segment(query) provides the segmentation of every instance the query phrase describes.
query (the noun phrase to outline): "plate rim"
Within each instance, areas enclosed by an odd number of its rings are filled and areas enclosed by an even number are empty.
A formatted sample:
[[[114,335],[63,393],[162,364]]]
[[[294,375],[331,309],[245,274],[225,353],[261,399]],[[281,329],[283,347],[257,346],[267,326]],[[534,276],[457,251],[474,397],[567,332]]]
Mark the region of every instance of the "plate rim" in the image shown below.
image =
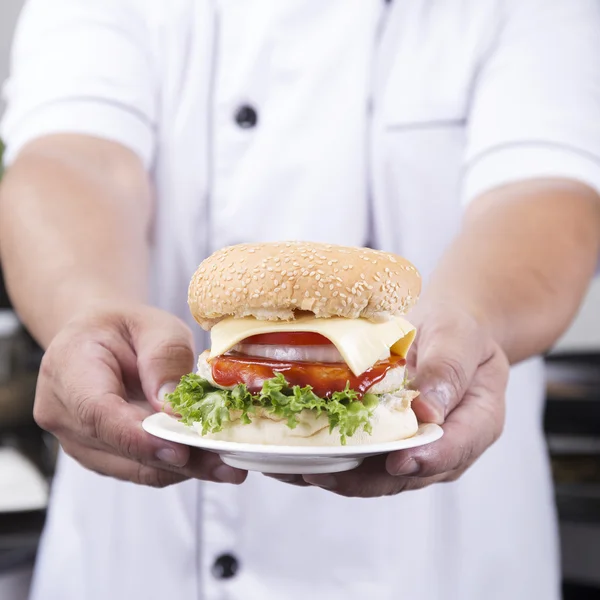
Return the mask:
[[[443,435],[444,431],[442,427],[433,423],[420,423],[418,433],[408,438],[385,443],[343,446],[302,446],[291,445],[287,446],[277,445],[254,444],[204,438],[196,433],[192,426],[187,426],[180,422],[174,417],[164,412],[157,412],[145,418],[142,423],[144,431],[161,439],[195,447],[214,452],[245,453],[305,457],[313,457],[320,456],[327,457],[359,455],[380,454],[417,447],[438,441]],[[166,419],[177,426],[185,428],[185,432],[179,432],[161,428],[161,434],[167,433],[167,435],[155,435],[160,422]],[[190,438],[189,443],[181,441],[180,436],[193,432],[195,437]],[[412,444],[410,442],[422,440],[423,436],[429,438],[427,442]]]

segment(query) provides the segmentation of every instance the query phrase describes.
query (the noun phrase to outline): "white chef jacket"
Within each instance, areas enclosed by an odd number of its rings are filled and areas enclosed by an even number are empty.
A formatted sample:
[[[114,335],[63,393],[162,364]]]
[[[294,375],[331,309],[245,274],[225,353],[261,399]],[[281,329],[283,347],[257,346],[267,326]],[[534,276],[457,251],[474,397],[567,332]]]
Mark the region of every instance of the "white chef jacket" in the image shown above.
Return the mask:
[[[406,0],[387,3],[380,0],[56,0],[29,0],[17,32],[12,75],[5,90],[9,108],[2,126],[10,163],[27,142],[46,133],[75,132],[116,140],[139,154],[155,182],[157,198],[153,246],[152,302],[190,321],[186,305],[187,281],[199,262],[216,248],[245,241],[304,239],[351,245],[371,245],[408,256],[427,278],[458,228],[463,205],[494,186],[535,177],[567,177],[600,189],[600,4],[594,0]],[[543,376],[541,360],[533,359],[513,369],[509,385],[507,423],[503,436],[458,482],[380,499],[346,499],[316,488],[296,488],[253,473],[241,487],[193,481],[158,491],[98,476],[61,456],[33,588],[33,600],[115,600],[176,598],[206,600],[396,600],[556,600],[559,596],[556,527],[550,476],[541,427]]]

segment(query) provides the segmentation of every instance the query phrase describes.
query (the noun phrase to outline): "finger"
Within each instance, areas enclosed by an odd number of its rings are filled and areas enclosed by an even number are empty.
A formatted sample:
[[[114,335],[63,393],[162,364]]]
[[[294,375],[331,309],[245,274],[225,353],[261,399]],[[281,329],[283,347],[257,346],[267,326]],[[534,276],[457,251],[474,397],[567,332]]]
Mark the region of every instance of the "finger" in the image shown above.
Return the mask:
[[[190,457],[185,467],[177,467],[155,460],[148,463],[142,463],[114,454],[114,450],[105,443],[76,435],[67,435],[62,438],[61,443],[65,451],[87,467],[102,474],[149,485],[154,484],[128,478],[131,473],[136,473],[133,464],[128,464],[126,469],[120,468],[125,466],[126,462],[171,472],[178,476],[182,481],[186,479],[196,479],[224,483],[241,484],[246,480],[247,472],[224,464],[216,453],[204,452],[197,449],[191,449]],[[115,473],[111,471],[111,466],[115,466]],[[153,476],[149,473],[142,472],[149,477]],[[119,459],[113,462],[112,458]]]
[[[507,379],[508,365],[501,352],[497,352],[487,363],[480,367],[478,378],[482,383],[473,385],[460,404],[448,417],[443,427],[445,435],[436,442],[418,448],[391,453],[387,459],[386,466],[389,473],[396,476],[427,477],[446,474],[464,469],[472,464],[484,451],[496,441],[502,432],[504,421],[504,391]]]
[[[232,467],[223,463],[218,454],[211,452],[202,451],[198,449],[192,449],[188,463],[181,471],[187,474],[192,478],[238,485],[244,482],[247,477],[247,471]]]
[[[359,468],[342,473],[322,475],[304,475],[306,482],[341,496],[369,498],[393,495],[424,488],[432,484],[456,481],[467,469],[463,469],[429,477],[394,477],[385,471],[385,457],[375,462],[371,459],[367,459]]]
[[[349,497],[377,497],[397,494],[405,490],[410,484],[409,478],[392,477],[385,469],[385,455],[367,458],[358,468],[348,471],[333,474],[315,475],[307,475],[303,477],[306,482],[339,495]]]
[[[172,392],[182,376],[191,372],[194,368],[195,358],[192,335],[190,330],[182,321],[164,312],[156,311],[151,319],[138,321],[131,327],[132,342],[137,355],[137,364],[142,388],[146,397],[156,411],[163,408],[165,394]]]
[[[73,399],[75,424],[66,426],[66,431],[76,431],[85,438],[99,441],[110,447],[114,453],[122,457],[145,463],[157,461],[178,467],[186,466],[190,458],[190,447],[163,440],[145,432],[142,427],[142,421],[150,413],[141,406],[127,403],[123,398],[114,394],[107,393],[100,396],[92,396],[81,394]]]
[[[52,432],[72,421],[73,399],[77,397],[82,398],[93,393],[99,395],[105,392],[125,398],[125,394],[120,363],[116,356],[114,347],[119,346],[118,340],[109,350],[107,340],[99,343],[95,340],[86,340],[59,335],[43,357],[40,367],[34,407],[34,417],[41,427]]]
[[[446,417],[461,401],[479,365],[490,357],[491,352],[485,352],[484,342],[475,321],[457,324],[450,320],[424,329],[419,340],[416,361],[416,376],[411,385],[421,393],[413,402],[412,407],[419,421],[426,422],[443,423]]]
[[[153,487],[161,488],[187,480],[186,476],[176,472],[137,462],[99,450],[90,448],[65,439],[62,443],[63,450],[86,468],[99,474],[130,482]]]
[[[310,484],[340,496],[351,498],[372,498],[395,495],[405,492],[418,490],[437,483],[456,480],[459,476],[453,473],[446,476],[438,476],[426,478],[393,477],[388,474],[347,475],[338,474],[330,475],[313,475],[305,477]]]
[[[311,485],[311,484],[305,481],[301,475],[274,474],[264,474],[265,476],[270,478],[275,479],[281,482],[302,487],[307,487]]]

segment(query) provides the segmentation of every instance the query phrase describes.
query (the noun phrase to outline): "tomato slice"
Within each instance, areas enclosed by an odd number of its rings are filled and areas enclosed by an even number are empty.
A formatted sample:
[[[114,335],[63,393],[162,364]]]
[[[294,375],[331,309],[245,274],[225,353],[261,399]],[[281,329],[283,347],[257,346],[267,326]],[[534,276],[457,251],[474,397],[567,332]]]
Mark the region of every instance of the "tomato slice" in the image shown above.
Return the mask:
[[[317,333],[307,332],[274,332],[263,334],[255,335],[245,339],[242,343],[247,344],[270,345],[310,346],[321,345],[329,345],[332,343],[327,338]]]

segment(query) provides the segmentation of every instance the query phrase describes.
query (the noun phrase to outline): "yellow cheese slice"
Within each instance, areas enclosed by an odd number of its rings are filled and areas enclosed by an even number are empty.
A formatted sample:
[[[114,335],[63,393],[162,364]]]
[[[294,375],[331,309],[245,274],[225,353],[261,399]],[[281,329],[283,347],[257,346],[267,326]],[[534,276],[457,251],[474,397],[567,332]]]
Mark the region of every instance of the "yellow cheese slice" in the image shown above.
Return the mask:
[[[387,358],[391,353],[405,357],[414,339],[416,332],[414,326],[401,317],[395,317],[388,321],[376,323],[363,319],[350,319],[338,317],[320,318],[305,316],[292,321],[265,321],[249,317],[241,319],[227,318],[217,323],[211,330],[211,358],[224,354],[241,341],[254,335],[277,332],[311,332],[320,334],[330,340],[336,347],[354,374],[358,376],[371,367],[379,360]]]

